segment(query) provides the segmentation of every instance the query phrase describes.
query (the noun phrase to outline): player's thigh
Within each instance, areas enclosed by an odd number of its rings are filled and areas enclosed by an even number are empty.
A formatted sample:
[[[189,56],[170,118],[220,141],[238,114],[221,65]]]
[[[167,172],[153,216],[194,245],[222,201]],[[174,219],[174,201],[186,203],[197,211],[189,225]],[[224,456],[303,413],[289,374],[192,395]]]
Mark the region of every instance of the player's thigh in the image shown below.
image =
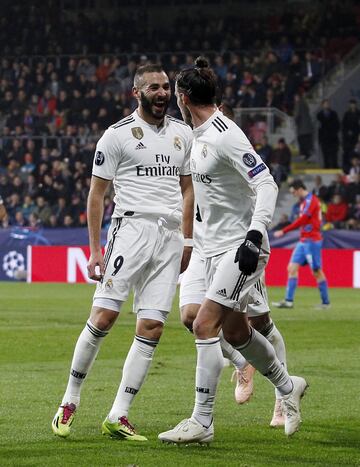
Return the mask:
[[[302,242],[298,242],[295,247],[292,253],[288,266],[288,270],[289,274],[294,273],[296,273],[299,267],[304,265],[307,264],[306,251],[304,247],[304,243]]]
[[[206,291],[205,284],[205,261],[200,256],[196,250],[194,250],[188,267],[182,276],[180,286],[179,302],[180,308],[181,320],[186,327],[190,329],[192,328],[192,324],[198,313],[200,306],[204,299]]]
[[[305,243],[305,247],[306,251],[307,261],[309,265],[313,271],[317,271],[321,269],[322,267],[322,260],[321,256],[322,248],[322,241],[310,241]]]
[[[195,320],[193,324],[193,330],[196,337],[200,339],[206,339],[218,336],[223,323],[227,315],[230,311],[220,304],[206,298],[201,305]]]
[[[102,281],[97,284],[94,299],[102,298],[126,301],[133,285],[137,280],[143,269],[146,268],[151,256],[151,252],[155,241],[151,233],[151,229],[148,224],[139,221],[134,219],[115,219],[110,228],[104,256],[105,272]]]
[[[159,310],[167,312],[171,311],[173,299],[175,294],[179,276],[181,259],[183,250],[183,237],[179,231],[167,230],[161,234],[161,238],[158,237],[157,247],[153,253],[151,260],[145,269],[142,270],[134,287],[134,312],[143,309],[150,309]]]

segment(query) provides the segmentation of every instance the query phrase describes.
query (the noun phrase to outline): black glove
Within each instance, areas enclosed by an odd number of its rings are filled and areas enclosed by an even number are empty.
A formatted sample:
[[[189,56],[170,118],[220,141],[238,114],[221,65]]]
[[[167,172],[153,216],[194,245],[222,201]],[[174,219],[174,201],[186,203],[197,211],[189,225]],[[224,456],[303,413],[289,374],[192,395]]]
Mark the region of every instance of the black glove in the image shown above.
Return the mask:
[[[262,242],[262,234],[258,231],[252,230],[247,233],[244,241],[237,250],[234,262],[237,263],[238,261],[239,270],[243,272],[246,275],[250,275],[256,271]]]

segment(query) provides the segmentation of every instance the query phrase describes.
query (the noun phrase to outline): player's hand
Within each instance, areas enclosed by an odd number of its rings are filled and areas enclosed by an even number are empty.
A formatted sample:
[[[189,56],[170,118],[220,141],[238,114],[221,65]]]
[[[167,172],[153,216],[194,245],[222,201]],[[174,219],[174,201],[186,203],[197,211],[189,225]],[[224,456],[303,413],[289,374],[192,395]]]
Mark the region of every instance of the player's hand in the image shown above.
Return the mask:
[[[191,256],[193,248],[194,247],[185,246],[183,252],[182,260],[181,261],[180,274],[184,272],[187,268],[190,261]]]
[[[262,240],[262,234],[258,231],[252,230],[247,233],[244,242],[240,246],[237,251],[235,257],[234,262],[238,264],[239,270],[243,272],[246,275],[250,275],[256,271],[258,263],[260,251]]]
[[[281,230],[276,231],[274,232],[274,236],[275,238],[279,238],[283,236],[284,234],[285,233]]]
[[[88,273],[88,277],[93,280],[97,281],[101,281],[103,277],[105,272],[104,259],[102,254],[100,250],[99,252],[93,253],[90,256],[87,267]]]

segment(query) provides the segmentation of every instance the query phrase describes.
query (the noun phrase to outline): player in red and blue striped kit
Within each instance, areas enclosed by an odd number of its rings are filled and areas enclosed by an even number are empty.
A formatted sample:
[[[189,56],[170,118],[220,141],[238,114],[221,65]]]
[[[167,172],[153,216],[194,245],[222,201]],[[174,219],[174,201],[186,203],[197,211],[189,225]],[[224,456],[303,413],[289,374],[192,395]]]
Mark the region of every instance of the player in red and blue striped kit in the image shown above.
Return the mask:
[[[307,191],[306,187],[301,180],[294,180],[290,185],[290,191],[300,202],[300,210],[299,217],[292,223],[281,230],[276,231],[274,234],[277,239],[290,231],[300,228],[300,240],[297,244],[292,254],[288,267],[288,279],[285,300],[278,302],[274,302],[273,305],[279,308],[293,308],[294,297],[298,282],[298,271],[300,266],[309,265],[317,281],[322,303],[318,307],[324,309],[330,306],[327,281],[324,273],[322,269],[321,258],[322,238],[321,229],[321,207],[319,199],[313,194]]]

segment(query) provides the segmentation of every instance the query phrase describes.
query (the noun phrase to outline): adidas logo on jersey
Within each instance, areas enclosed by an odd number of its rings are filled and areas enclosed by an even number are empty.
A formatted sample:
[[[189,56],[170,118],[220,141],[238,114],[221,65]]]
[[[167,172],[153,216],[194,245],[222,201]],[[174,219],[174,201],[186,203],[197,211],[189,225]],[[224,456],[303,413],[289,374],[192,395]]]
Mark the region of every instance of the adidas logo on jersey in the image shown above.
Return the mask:
[[[146,146],[141,142],[139,142],[137,146],[136,145],[135,150],[142,149],[146,149]]]
[[[221,289],[216,292],[216,294],[221,296],[226,297],[227,295],[226,289],[224,288],[225,289]]]

